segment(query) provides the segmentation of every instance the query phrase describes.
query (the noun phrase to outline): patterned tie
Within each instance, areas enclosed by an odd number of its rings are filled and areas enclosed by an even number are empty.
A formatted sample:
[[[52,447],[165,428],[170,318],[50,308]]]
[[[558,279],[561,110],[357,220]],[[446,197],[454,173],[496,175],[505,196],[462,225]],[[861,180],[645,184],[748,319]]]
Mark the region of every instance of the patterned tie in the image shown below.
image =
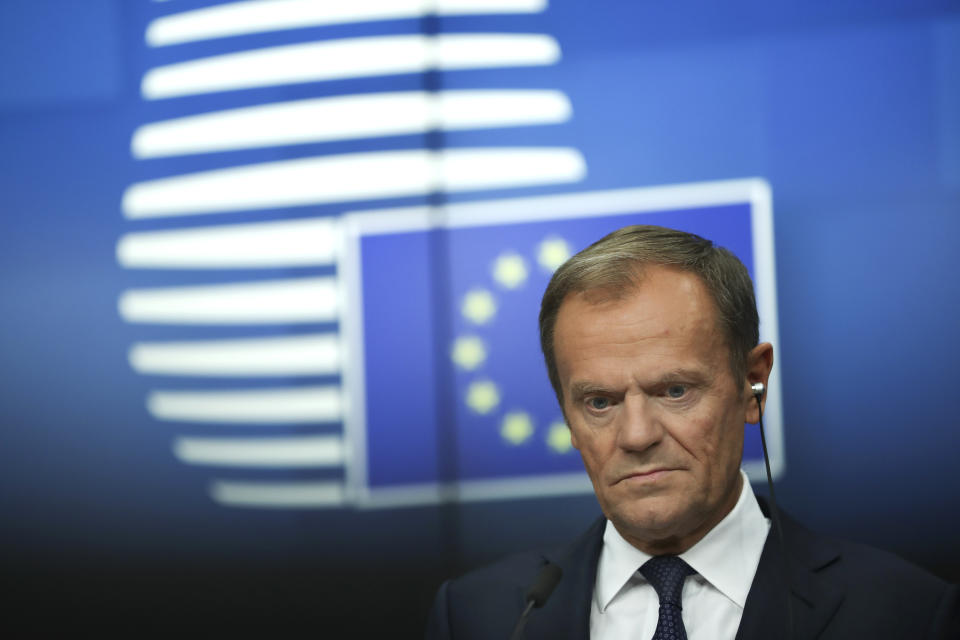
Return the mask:
[[[654,557],[647,561],[640,569],[641,574],[647,579],[657,592],[660,601],[658,623],[652,640],[688,640],[683,624],[681,613],[682,612],[681,595],[685,578],[695,571],[679,557],[666,555]]]

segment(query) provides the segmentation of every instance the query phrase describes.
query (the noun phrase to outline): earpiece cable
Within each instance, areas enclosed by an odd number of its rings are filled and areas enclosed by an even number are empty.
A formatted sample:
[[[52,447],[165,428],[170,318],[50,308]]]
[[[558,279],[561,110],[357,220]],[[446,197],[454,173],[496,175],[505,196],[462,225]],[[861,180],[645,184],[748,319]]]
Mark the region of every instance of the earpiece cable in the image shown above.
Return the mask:
[[[763,409],[761,401],[763,393],[762,389],[753,395],[757,402],[760,434],[770,498],[771,514],[780,544],[784,578],[789,582],[789,576],[786,557],[786,547],[784,541],[781,522],[778,509],[769,461],[769,457],[765,439],[765,432],[763,424]],[[787,597],[787,603],[788,621],[790,632],[793,633],[794,628],[792,598],[788,590]]]

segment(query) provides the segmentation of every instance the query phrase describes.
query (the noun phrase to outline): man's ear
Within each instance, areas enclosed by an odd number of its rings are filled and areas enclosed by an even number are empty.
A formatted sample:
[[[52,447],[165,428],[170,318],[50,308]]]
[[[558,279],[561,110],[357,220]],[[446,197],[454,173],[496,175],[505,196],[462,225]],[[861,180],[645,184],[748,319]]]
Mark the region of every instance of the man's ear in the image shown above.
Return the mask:
[[[746,363],[746,379],[744,383],[744,392],[748,400],[745,413],[745,422],[756,424],[760,417],[759,408],[754,398],[754,394],[751,387],[756,383],[762,383],[767,390],[770,374],[772,370],[774,354],[772,345],[768,343],[760,343],[748,353]],[[760,405],[765,407],[766,391],[760,397]]]

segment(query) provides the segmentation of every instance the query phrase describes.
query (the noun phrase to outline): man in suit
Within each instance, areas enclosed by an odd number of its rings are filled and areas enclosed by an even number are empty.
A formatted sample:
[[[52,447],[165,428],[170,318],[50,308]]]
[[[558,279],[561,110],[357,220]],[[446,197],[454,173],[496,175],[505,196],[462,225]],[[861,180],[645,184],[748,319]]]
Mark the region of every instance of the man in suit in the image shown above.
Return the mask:
[[[605,516],[567,548],[516,556],[442,585],[428,625],[428,638],[470,639],[507,638],[526,605],[524,593],[548,563],[561,567],[563,577],[545,605],[528,620],[525,638],[729,640],[755,638],[953,638],[957,632],[958,590],[921,570],[885,552],[813,535],[786,516],[779,522],[753,494],[740,468],[745,422],[756,423],[762,415],[763,392],[773,365],[773,346],[759,342],[758,317],[752,284],[744,266],[729,252],[695,235],[658,227],[636,226],[618,230],[582,251],[558,269],[544,294],[540,316],[541,344],[551,382]]]

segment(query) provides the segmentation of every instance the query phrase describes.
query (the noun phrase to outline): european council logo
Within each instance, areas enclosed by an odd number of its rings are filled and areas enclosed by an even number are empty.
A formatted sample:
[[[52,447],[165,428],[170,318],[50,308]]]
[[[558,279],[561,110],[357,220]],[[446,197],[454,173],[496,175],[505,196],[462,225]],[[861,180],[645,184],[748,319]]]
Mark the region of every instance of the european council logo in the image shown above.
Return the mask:
[[[757,180],[495,200],[514,189],[569,189],[587,176],[587,160],[572,137],[573,102],[564,90],[542,86],[541,72],[562,64],[561,44],[550,31],[547,0],[322,3],[305,0],[240,0],[208,3],[198,9],[160,2],[146,10],[139,111],[130,146],[135,178],[122,195],[125,229],[116,246],[117,262],[130,273],[132,286],[119,294],[118,315],[138,329],[128,360],[147,387],[144,417],[156,428],[170,429],[172,456],[209,474],[209,495],[220,506],[291,509],[385,506],[575,492],[590,490],[540,363],[536,325],[538,301],[550,274],[567,256],[616,227],[639,220],[691,229],[738,252],[757,278],[765,338],[776,341],[776,324],[769,191]],[[775,473],[783,468],[777,376],[773,377],[766,416]],[[750,431],[744,458],[748,474],[758,470],[759,439]],[[485,197],[485,201],[410,209],[396,205]],[[435,18],[457,17],[457,31],[446,33]]]
[[[547,87],[528,73],[556,66],[562,59],[560,42],[532,19],[548,10],[547,0],[392,1],[336,3],[307,0],[241,0],[200,3],[145,3],[144,48],[130,57],[143,63],[137,126],[131,137],[134,180],[121,198],[127,229],[117,244],[117,262],[131,273],[132,286],[121,293],[117,309],[122,319],[138,328],[129,353],[130,367],[147,382],[146,412],[154,427],[171,430],[172,453],[179,461],[210,473],[209,494],[218,505],[250,508],[323,508],[351,504],[346,481],[356,442],[345,430],[347,375],[357,352],[343,350],[341,328],[353,323],[344,303],[359,292],[344,289],[340,274],[341,215],[356,207],[429,201],[434,196],[576,183],[586,176],[586,159],[562,134],[534,144],[526,134],[567,124],[574,112],[566,92]],[[452,144],[450,134],[503,130],[502,143]],[[448,18],[459,21],[454,33],[441,28]]]

